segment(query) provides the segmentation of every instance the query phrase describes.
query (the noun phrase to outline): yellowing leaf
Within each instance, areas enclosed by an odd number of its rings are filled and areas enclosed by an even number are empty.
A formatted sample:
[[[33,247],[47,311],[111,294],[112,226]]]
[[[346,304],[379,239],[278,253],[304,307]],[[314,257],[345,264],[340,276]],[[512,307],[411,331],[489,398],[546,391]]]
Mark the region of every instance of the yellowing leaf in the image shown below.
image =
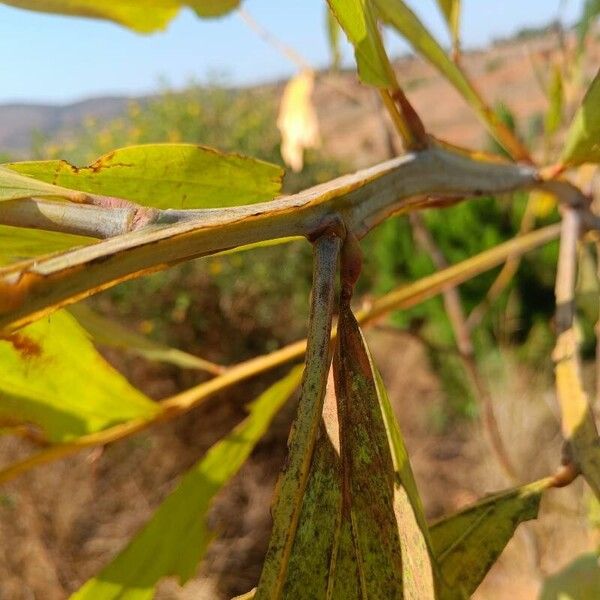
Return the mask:
[[[215,374],[221,373],[222,368],[206,360],[175,348],[168,347],[123,326],[111,319],[105,317],[84,304],[75,304],[69,310],[97,344],[124,349],[144,357],[149,360],[165,362],[176,365],[182,368],[196,369]]]
[[[434,598],[434,577],[437,573],[437,565],[434,564],[428,525],[425,518],[423,506],[414,477],[405,445],[382,379],[369,356],[375,377],[376,388],[383,419],[388,436],[395,473],[395,481],[394,508],[399,529],[403,561],[403,586],[405,598]]]
[[[160,407],[130,385],[125,378],[110,366],[94,348],[86,333],[68,313],[60,312],[39,321],[13,334],[0,339],[0,417],[16,422],[29,423],[39,426],[50,442],[63,442],[126,421],[154,416]]]
[[[110,20],[142,33],[147,33],[162,29],[176,16],[182,6],[187,6],[194,9],[199,16],[206,17],[220,16],[239,6],[240,0],[0,0],[5,4],[26,9],[45,12]]]
[[[18,174],[4,166],[0,166],[0,202],[5,201],[16,200],[33,197],[60,198],[65,198],[76,202],[84,200],[84,194],[60,187]]]
[[[561,421],[563,437],[568,444],[570,456],[575,464],[579,468],[598,499],[600,499],[600,440],[593,414],[591,410],[588,397],[583,387],[578,354],[578,344],[576,330],[572,327],[559,334],[554,354],[557,397],[561,411]]]
[[[340,26],[336,19],[328,7],[326,10],[326,24],[331,56],[331,68],[335,70],[339,69],[341,60],[340,41]]]
[[[284,162],[297,172],[302,170],[305,149],[319,147],[320,143],[319,126],[316,111],[312,101],[312,96],[314,85],[314,72],[306,69],[290,80],[284,90],[280,106],[277,124],[282,136],[281,151]]]
[[[194,9],[197,14],[202,17],[216,17],[221,16],[235,9],[241,4],[241,0],[187,0],[181,1],[179,3],[189,6]]]
[[[539,190],[530,191],[530,199],[532,203],[532,210],[536,217],[542,219],[548,216],[557,206],[557,201],[555,196],[546,192]]]
[[[586,93],[581,105],[570,127],[561,159],[564,164],[571,166],[589,162],[600,163],[600,72],[599,70]]]
[[[384,48],[377,25],[376,17],[371,0],[328,0],[331,10],[354,47],[358,71],[362,81],[380,88],[397,88],[396,78]]]
[[[0,225],[0,266],[39,256],[68,250],[80,246],[88,245],[97,241],[92,238],[62,233]]]
[[[524,521],[536,518],[542,493],[552,482],[552,477],[493,495],[453,515],[444,518],[431,526],[430,530],[433,549],[440,569],[442,580],[448,591],[444,598],[470,598],[513,535],[518,525]]]
[[[283,174],[279,166],[235,154],[227,154],[205,147],[188,144],[149,144],[123,148],[111,152],[99,158],[89,166],[79,168],[60,160],[12,163],[6,166],[12,170],[35,179],[90,193],[128,199],[155,208],[175,208],[180,209],[217,207],[249,204],[271,199],[279,193]]]
[[[446,20],[452,36],[454,50],[459,48],[460,22],[461,0],[436,0]]]
[[[303,367],[295,367],[287,376],[269,388],[250,405],[250,414],[232,432],[209,449],[207,453],[191,470],[186,473],[177,487],[160,506],[151,519],[120,554],[95,577],[86,582],[81,589],[71,596],[71,600],[150,600],[154,595],[154,587],[162,577],[178,576],[182,584],[192,577],[213,536],[206,523],[207,515],[215,496],[242,466],[278,411],[289,398],[300,383]]]
[[[554,64],[548,88],[549,107],[544,122],[546,135],[549,136],[555,133],[561,125],[564,100],[564,92],[562,75],[559,64]]]

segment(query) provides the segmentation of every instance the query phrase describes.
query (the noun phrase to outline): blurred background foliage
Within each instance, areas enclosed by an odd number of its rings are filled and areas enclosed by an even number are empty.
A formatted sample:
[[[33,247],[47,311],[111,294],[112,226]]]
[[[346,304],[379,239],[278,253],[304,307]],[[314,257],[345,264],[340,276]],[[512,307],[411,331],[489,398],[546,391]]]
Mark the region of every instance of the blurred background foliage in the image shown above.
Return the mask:
[[[199,260],[138,280],[125,283],[93,300],[96,306],[155,338],[217,362],[233,363],[270,350],[305,336],[311,276],[311,249],[307,243],[295,242]],[[234,90],[219,80],[209,86],[191,85],[182,92],[166,88],[156,97],[131,102],[125,115],[106,123],[88,118],[74,134],[60,144],[35,134],[32,147],[35,158],[62,158],[83,166],[109,150],[126,145],[154,142],[180,142],[197,143],[281,163],[280,135],[276,127],[277,97],[272,87]],[[547,356],[552,347],[553,285],[558,248],[555,242],[527,255],[509,285],[488,311],[474,336],[478,352],[493,353],[496,348],[510,346],[527,364],[548,366]],[[511,197],[485,197],[441,210],[425,211],[425,222],[449,263],[456,263],[517,235],[528,200],[528,193],[520,192]],[[435,420],[442,429],[456,418],[475,417],[477,408],[453,346],[453,334],[440,296],[409,310],[393,315],[386,325],[408,331],[427,343],[429,356],[447,391],[447,408]],[[377,295],[436,271],[428,254],[415,243],[407,217],[397,215],[371,232],[364,241],[365,268],[359,284],[359,297]],[[302,172],[287,171],[283,191],[293,193],[354,169],[315,151],[308,151]],[[499,267],[462,285],[459,291],[467,313],[481,302],[499,271]],[[544,130],[527,123],[523,132],[507,105],[499,104],[495,111],[506,124],[532,143]],[[556,206],[548,203],[534,207],[538,226],[557,220]],[[583,317],[583,329],[591,348],[596,306],[590,306]],[[501,148],[490,139],[487,150],[501,154]],[[224,338],[236,340],[235,344],[223,343]],[[551,367],[543,366],[549,378]]]

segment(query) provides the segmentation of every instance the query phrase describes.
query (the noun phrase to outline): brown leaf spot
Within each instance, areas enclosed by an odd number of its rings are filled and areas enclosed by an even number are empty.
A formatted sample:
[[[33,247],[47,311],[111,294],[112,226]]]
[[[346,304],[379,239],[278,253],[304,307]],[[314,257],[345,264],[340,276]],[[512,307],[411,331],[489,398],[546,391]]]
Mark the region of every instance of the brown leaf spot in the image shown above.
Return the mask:
[[[7,341],[12,344],[16,351],[19,352],[24,359],[39,358],[42,354],[42,348],[36,341],[20,333],[14,333],[3,338]]]

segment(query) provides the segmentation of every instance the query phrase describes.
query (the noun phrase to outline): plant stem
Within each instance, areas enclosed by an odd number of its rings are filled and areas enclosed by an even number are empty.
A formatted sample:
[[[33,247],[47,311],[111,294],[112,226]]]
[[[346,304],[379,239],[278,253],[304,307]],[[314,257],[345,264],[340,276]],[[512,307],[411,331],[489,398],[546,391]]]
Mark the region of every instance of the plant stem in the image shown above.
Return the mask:
[[[59,308],[124,281],[166,268],[177,263],[247,244],[284,237],[303,235],[308,237],[331,222],[342,219],[347,229],[360,238],[392,213],[419,210],[432,204],[427,195],[459,197],[511,191],[518,188],[540,186],[535,170],[526,166],[480,162],[438,147],[406,155],[293,195],[254,205],[227,208],[181,211],[157,211],[153,222],[146,227],[84,248],[76,249],[55,257],[41,258],[0,269],[0,330],[18,328]]]
[[[492,397],[488,387],[477,365],[469,328],[467,325],[458,288],[454,286],[445,288],[442,293],[445,310],[452,328],[463,367],[470,381],[478,402],[484,413],[484,429],[487,434],[489,443],[500,467],[509,480],[515,483],[518,479],[518,475],[503,441],[499,426],[495,415]],[[447,260],[435,242],[419,213],[412,213],[410,217],[413,230],[417,242],[429,255],[438,271],[448,268]]]

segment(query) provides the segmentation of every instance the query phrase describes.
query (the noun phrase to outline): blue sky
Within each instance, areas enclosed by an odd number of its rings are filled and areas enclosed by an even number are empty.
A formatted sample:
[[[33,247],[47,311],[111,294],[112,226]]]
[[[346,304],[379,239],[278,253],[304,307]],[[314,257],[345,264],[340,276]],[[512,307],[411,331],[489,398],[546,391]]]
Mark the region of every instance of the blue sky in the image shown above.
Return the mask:
[[[123,94],[128,95],[143,94],[157,89],[162,81],[176,88],[192,80],[204,81],[218,74],[225,75],[230,82],[244,84],[270,80],[290,75],[294,68],[256,36],[235,13],[222,19],[201,21],[186,9],[164,32],[148,36],[141,36],[107,22],[34,13],[0,5],[0,55],[3,59],[0,69],[0,103],[18,101],[61,103],[99,95]],[[495,37],[505,36],[525,25],[542,25],[558,15],[566,22],[572,22],[580,15],[582,0],[463,0],[463,38],[465,47],[480,47]],[[324,0],[246,0],[245,5],[254,18],[300,52],[315,66],[327,65],[328,51],[324,25]],[[412,0],[411,4],[436,35],[446,44],[449,39],[434,0]],[[391,54],[405,52],[407,48],[400,40],[390,35],[388,39]],[[352,64],[352,52],[345,47],[345,64]]]

